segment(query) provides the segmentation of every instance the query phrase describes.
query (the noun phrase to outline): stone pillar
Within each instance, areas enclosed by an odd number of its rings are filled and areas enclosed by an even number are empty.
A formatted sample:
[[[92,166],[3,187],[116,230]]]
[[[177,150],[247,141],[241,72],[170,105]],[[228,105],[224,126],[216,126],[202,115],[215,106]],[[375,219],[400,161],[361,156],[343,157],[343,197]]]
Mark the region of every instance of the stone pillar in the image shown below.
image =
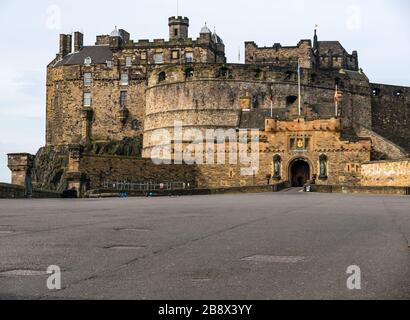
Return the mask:
[[[75,189],[77,192],[77,194],[80,198],[87,190],[87,180],[85,176],[81,171],[81,161],[83,153],[84,148],[80,145],[69,145],[69,157],[68,170],[66,175],[67,187],[69,190]]]
[[[8,154],[8,167],[12,172],[12,184],[25,187],[25,194],[28,198],[32,195],[32,170],[34,166],[34,162],[35,156],[27,153],[20,153],[16,154]]]

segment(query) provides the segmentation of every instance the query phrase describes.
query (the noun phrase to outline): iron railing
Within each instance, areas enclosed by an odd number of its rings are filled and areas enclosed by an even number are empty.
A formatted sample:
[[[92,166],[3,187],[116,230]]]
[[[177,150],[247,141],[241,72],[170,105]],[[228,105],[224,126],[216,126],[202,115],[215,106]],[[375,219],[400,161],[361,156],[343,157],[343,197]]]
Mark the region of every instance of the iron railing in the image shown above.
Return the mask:
[[[103,189],[107,190],[124,191],[149,191],[172,190],[184,190],[190,188],[190,184],[183,182],[166,182],[162,183],[152,182],[124,182],[118,181],[114,182],[110,181],[105,181],[103,185]]]

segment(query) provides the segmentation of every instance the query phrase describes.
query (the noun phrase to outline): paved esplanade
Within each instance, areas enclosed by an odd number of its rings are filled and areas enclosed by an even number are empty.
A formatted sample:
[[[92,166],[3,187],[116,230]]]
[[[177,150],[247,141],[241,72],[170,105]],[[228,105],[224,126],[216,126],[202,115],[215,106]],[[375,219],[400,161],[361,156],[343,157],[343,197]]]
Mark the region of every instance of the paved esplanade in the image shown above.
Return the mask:
[[[410,197],[290,193],[272,194],[204,196],[165,198],[108,199],[102,200],[0,200],[0,293],[0,298],[62,298],[87,299],[91,298],[160,299],[278,299],[299,298],[306,299],[329,298],[410,298],[410,251],[407,241],[410,237]],[[40,274],[51,265],[61,266],[63,291],[48,291],[46,284],[48,275]],[[347,289],[347,268],[354,264],[361,268],[362,290],[352,291]],[[27,270],[41,272],[28,277]]]

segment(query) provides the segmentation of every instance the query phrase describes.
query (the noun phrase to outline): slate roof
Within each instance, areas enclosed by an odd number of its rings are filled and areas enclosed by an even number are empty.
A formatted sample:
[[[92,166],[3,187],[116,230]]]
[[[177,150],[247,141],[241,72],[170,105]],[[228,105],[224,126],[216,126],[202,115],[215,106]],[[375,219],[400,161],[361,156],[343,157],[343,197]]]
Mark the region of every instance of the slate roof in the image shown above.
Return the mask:
[[[319,52],[322,54],[327,54],[330,49],[333,51],[333,54],[341,54],[346,53],[346,51],[340,43],[339,41],[319,41],[318,44]]]
[[[86,58],[89,57],[92,59],[92,64],[104,64],[108,60],[112,60],[113,54],[109,46],[107,45],[99,45],[95,46],[85,46],[78,52],[69,54],[61,60],[57,62],[54,66],[57,67],[65,65],[83,65]]]

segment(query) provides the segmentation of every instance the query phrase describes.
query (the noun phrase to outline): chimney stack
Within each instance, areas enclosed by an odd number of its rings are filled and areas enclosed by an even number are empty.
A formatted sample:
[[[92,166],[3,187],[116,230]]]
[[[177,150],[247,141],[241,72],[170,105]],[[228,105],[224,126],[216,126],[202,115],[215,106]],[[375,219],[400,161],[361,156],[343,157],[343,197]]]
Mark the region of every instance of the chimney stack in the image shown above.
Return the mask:
[[[61,59],[63,58],[72,52],[72,38],[71,34],[60,34],[60,46],[59,55]]]
[[[75,32],[74,35],[74,52],[76,52],[80,51],[83,47],[84,35],[80,32]]]

